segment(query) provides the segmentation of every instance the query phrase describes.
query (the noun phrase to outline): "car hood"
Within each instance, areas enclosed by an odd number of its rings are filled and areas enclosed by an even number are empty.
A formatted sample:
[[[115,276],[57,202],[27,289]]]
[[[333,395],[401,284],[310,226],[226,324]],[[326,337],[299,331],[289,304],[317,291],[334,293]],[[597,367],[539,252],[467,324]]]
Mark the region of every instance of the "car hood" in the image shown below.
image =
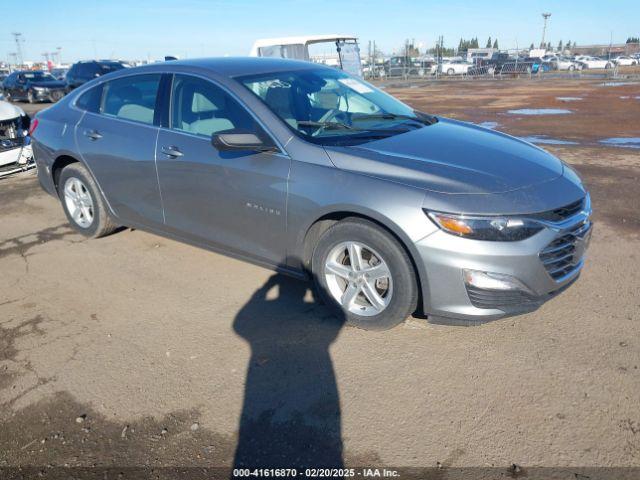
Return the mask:
[[[8,102],[4,101],[0,101],[0,121],[12,120],[21,116],[25,115],[24,111],[20,108],[15,106]]]
[[[327,154],[337,168],[389,180],[430,191],[453,194],[472,194],[503,193],[554,180],[563,174],[563,166],[561,161],[547,152],[526,142],[504,134],[462,122],[440,118],[435,124],[402,134],[356,146],[344,147],[326,147]]]
[[[63,88],[66,86],[65,82],[57,80],[53,81],[38,81],[30,82],[29,85],[32,86],[37,87],[52,88],[50,89],[59,88]]]

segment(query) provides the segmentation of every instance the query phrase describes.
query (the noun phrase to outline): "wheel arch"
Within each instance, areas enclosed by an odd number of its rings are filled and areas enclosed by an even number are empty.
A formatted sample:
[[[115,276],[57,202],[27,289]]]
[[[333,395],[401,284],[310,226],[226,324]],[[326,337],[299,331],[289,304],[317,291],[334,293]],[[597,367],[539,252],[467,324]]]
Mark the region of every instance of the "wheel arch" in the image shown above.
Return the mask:
[[[74,163],[82,163],[78,159],[70,155],[66,154],[62,154],[55,158],[51,166],[51,174],[54,186],[57,193],[59,194],[59,181],[62,170],[67,166]]]
[[[420,256],[412,241],[396,223],[376,212],[352,208],[343,207],[324,212],[307,226],[298,247],[303,270],[307,273],[311,272],[311,261],[314,249],[322,234],[337,222],[350,218],[356,218],[371,222],[394,237],[405,251],[410,259],[417,281],[418,297],[418,310],[423,313],[426,311],[426,302],[428,298],[428,287],[426,283],[427,277],[424,265],[419,260]]]
[[[100,193],[108,209],[110,214],[117,218],[117,216],[112,207],[99,182],[91,170],[85,162],[77,156],[67,153],[62,153],[54,159],[51,165],[51,175],[55,190],[59,197],[59,180],[62,170],[69,165],[76,163],[78,163],[85,167],[91,177],[98,187]]]

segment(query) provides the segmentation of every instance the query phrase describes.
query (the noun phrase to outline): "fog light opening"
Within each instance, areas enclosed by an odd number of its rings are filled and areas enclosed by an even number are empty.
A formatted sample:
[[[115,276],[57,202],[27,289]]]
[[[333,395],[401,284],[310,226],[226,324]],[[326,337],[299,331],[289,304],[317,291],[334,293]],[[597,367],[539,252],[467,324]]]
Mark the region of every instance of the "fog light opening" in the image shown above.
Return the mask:
[[[532,293],[529,288],[518,279],[510,275],[466,269],[463,269],[463,277],[466,284],[480,289],[489,290],[514,291],[522,291]]]

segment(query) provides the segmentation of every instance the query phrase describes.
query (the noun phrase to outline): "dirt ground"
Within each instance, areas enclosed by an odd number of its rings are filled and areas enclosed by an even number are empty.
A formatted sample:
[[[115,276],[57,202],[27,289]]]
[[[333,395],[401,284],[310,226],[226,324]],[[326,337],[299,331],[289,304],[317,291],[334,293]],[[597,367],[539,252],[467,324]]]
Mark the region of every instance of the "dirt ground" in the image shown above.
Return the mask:
[[[450,82],[387,91],[425,111],[475,122],[498,122],[497,129],[516,135],[542,135],[575,141],[577,145],[545,146],[575,167],[592,191],[596,225],[585,271],[574,286],[533,313],[472,328],[436,326],[414,317],[389,332],[372,332],[340,327],[313,298],[307,285],[245,263],[139,231],[126,230],[102,239],[86,241],[69,228],[58,202],[41,191],[32,172],[0,181],[0,466],[231,466],[239,458],[265,458],[284,465],[286,457],[313,466],[344,464],[354,467],[435,467],[441,476],[451,467],[494,467],[515,478],[531,467],[640,467],[640,183],[640,149],[605,147],[597,142],[608,137],[637,137],[640,126],[640,84],[603,86],[601,81],[559,80],[555,81]],[[521,108],[565,108],[574,113],[554,116],[509,115],[506,111]],[[557,97],[578,97],[583,100],[563,101]]]

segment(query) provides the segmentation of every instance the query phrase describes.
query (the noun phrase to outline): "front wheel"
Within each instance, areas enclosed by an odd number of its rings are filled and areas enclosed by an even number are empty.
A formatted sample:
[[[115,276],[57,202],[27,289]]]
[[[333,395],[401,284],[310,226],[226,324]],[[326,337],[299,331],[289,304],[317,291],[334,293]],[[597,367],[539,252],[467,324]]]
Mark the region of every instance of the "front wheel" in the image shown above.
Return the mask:
[[[455,74],[455,70],[452,68],[451,68],[447,70],[447,74],[450,75],[450,76]]]
[[[410,259],[401,244],[389,233],[375,224],[362,219],[353,218],[338,222],[328,229],[319,240],[314,250],[312,260],[312,269],[317,291],[321,299],[347,324],[368,330],[387,330],[400,323],[416,309],[418,293],[416,276]]]
[[[86,168],[81,163],[73,163],[62,169],[59,180],[59,195],[64,211],[72,227],[84,236],[96,238],[106,235],[114,231],[117,227],[108,213],[105,203],[95,182]]]

